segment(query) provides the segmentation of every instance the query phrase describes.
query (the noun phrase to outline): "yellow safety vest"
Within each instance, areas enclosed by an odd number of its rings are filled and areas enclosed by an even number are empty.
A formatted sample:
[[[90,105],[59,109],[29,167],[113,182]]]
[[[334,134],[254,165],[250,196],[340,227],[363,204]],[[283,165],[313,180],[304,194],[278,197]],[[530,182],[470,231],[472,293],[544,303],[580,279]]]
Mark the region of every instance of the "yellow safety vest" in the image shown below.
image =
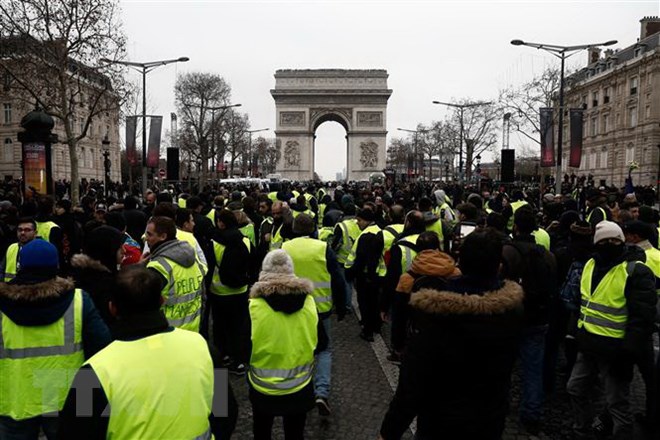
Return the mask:
[[[50,233],[53,228],[60,228],[57,224],[51,221],[45,222],[36,222],[37,226],[37,236],[49,242]]]
[[[595,265],[595,259],[590,259],[586,264],[583,271],[580,284],[581,292],[581,303],[580,316],[578,320],[578,328],[583,328],[590,333],[601,336],[623,339],[625,335],[627,319],[627,304],[624,291],[628,275],[637,262],[624,262],[610,269],[592,293],[592,277]]]
[[[217,209],[213,208],[206,214],[207,219],[208,217],[212,222],[214,227],[217,227],[215,219],[216,215],[216,210]]]
[[[291,211],[293,218],[295,218],[299,215],[301,214],[305,214],[309,216],[313,219],[315,218],[315,214],[309,209],[304,210],[306,211],[297,211],[292,209]]]
[[[650,247],[651,248],[645,249],[646,259],[645,263],[653,272],[656,278],[660,278],[660,250]]]
[[[284,239],[281,235],[281,230],[283,226],[283,224],[281,224],[277,229],[272,231],[271,236],[271,238],[269,248],[270,251],[281,248],[283,241],[284,243]]]
[[[600,210],[602,212],[602,216],[603,220],[607,220],[607,216],[605,210],[601,207],[596,207],[590,211],[587,217],[586,221],[590,223],[590,220],[592,215],[596,210]]]
[[[295,275],[301,278],[306,278],[312,281],[314,285],[314,289],[312,294],[319,313],[325,313],[331,311],[333,303],[332,301],[331,276],[327,269],[326,253],[328,244],[326,242],[308,237],[298,237],[283,244],[282,248],[291,258],[293,262],[294,270]]]
[[[332,240],[334,229],[334,227],[322,227],[318,232],[318,239],[326,242],[330,242]]]
[[[314,197],[312,194],[306,193],[304,195],[306,201],[306,205],[310,210],[311,208],[311,201]]]
[[[208,271],[208,266],[198,258],[197,254],[197,250],[201,249],[197,240],[194,236],[194,234],[177,228],[176,238],[178,240],[187,242],[192,247],[195,252],[198,263],[203,267],[203,272],[205,276]]]
[[[336,255],[338,263],[341,265],[345,264],[355,241],[361,233],[360,229],[355,218],[353,218],[344,220],[337,224],[335,228],[339,228],[342,232],[342,245]]]
[[[513,229],[515,213],[517,210],[523,206],[528,205],[528,202],[524,201],[515,201],[510,204],[512,209],[512,213],[510,218],[508,220],[507,226],[509,230],[510,231],[514,230]]]
[[[185,267],[165,257],[157,257],[147,263],[147,268],[152,268],[156,270],[166,279],[167,283],[161,292],[164,302],[162,309],[170,325],[180,328],[197,332],[199,331],[202,299],[204,271],[202,265],[198,262],[189,267]]]
[[[206,341],[199,334],[179,329],[130,341],[116,340],[85,362],[93,368],[107,397],[111,409],[107,432],[107,439],[212,439],[208,417],[212,409],[214,382],[213,364]]]
[[[366,234],[377,234],[381,232],[381,229],[377,225],[373,224],[363,230],[355,241],[347,259],[345,264],[345,268],[349,268],[353,266],[355,261],[357,249],[359,244],[360,238]],[[377,274],[382,277],[386,275],[386,267],[384,262],[383,253],[381,252],[377,269]]]
[[[255,233],[254,226],[252,223],[248,223],[248,224],[241,227],[239,229],[243,236],[249,239],[253,246],[256,246]]]
[[[85,360],[82,346],[83,306],[83,297],[82,290],[76,288],[73,299],[61,318],[51,324],[40,326],[22,326],[15,323],[0,311],[0,415],[10,417],[15,420],[22,420],[62,410],[69,389],[76,373]]]
[[[19,243],[12,243],[8,248],[6,253],[5,262],[5,269],[4,282],[8,282],[14,279],[17,273],[18,263]]]
[[[437,216],[441,219],[445,219],[445,211],[448,210],[451,212],[453,220],[454,219],[456,218],[455,212],[452,209],[447,202],[443,202],[443,204],[435,207],[433,210],[433,214]]]
[[[268,198],[273,202],[277,201],[277,192],[271,192],[268,194]]]
[[[415,245],[420,234],[415,234],[403,238],[398,241],[397,244],[401,250],[401,274],[406,273],[411,268],[413,260],[417,257],[417,253],[415,250],[408,246],[399,244],[402,242],[406,242]]]
[[[398,236],[403,232],[404,226],[403,224],[392,224],[383,229],[383,235],[384,245],[383,254],[390,250],[391,247],[395,241]],[[395,236],[389,229],[390,228],[396,232]]]
[[[317,216],[318,221],[318,225],[321,226],[322,224],[325,213],[325,208],[326,210],[327,205],[322,203],[319,203],[318,206],[318,218]]]
[[[435,232],[438,237],[440,245],[440,250],[444,250],[444,235],[442,225],[442,221],[439,219],[432,224],[426,225],[425,229],[426,231]]]
[[[546,250],[550,251],[550,241],[551,239],[549,234],[542,228],[538,228],[538,229],[533,231],[531,235],[534,236],[536,244],[543,246]]]
[[[214,269],[210,291],[214,294],[219,295],[235,295],[247,292],[248,286],[247,284],[239,287],[231,287],[223,284],[219,273],[219,269],[226,249],[226,246],[219,243],[214,240],[212,241],[216,260],[216,265]],[[250,242],[247,237],[243,237],[242,241],[244,246],[250,251]]]
[[[250,298],[249,303],[249,310],[251,321],[251,330],[252,350],[248,375],[248,379],[253,388],[262,394],[278,396],[292,394],[299,391],[309,384],[313,377],[314,353],[317,343],[317,333],[318,315],[314,300],[311,295],[307,295],[302,309],[291,314],[274,311],[263,298]]]

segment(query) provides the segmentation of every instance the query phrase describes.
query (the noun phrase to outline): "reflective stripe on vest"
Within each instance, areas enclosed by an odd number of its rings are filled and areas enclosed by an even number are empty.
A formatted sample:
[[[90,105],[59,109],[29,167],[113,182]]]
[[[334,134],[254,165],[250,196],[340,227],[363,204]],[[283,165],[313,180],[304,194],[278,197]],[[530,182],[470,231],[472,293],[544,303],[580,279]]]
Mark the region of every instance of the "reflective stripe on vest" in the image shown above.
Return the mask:
[[[282,236],[281,235],[281,230],[283,226],[283,224],[281,224],[276,230],[272,232],[271,237],[269,249],[270,250],[280,249],[284,240]]]
[[[113,342],[90,359],[87,363],[94,370],[107,397],[111,411],[108,422],[107,438],[128,439],[210,439],[211,435],[208,417],[212,409],[214,382],[214,369],[207,342],[198,334],[177,329],[133,340]]]
[[[64,404],[66,396],[76,373],[84,361],[82,342],[82,312],[83,294],[81,289],[75,289],[71,303],[62,316],[51,324],[40,326],[24,326],[16,324],[7,316],[0,312],[0,415],[22,420],[61,410]]]
[[[590,333],[601,336],[620,339],[624,338],[627,321],[627,311],[625,293],[625,289],[627,278],[634,268],[635,262],[624,262],[610,269],[597,285],[592,293],[592,278],[595,266],[595,259],[590,259],[585,265],[580,283],[581,295],[581,303],[580,316],[578,320],[578,328],[583,328]]]
[[[167,283],[161,292],[165,301],[162,307],[164,313],[170,325],[192,331],[199,331],[203,282],[205,270],[202,264],[198,261],[190,267],[184,267],[163,257],[157,258],[148,263],[146,267],[155,269],[167,279]]]
[[[328,244],[323,241],[307,237],[298,237],[283,244],[282,249],[289,255],[293,262],[294,271],[295,275],[301,278],[306,278],[312,281],[314,285],[314,289],[312,294],[319,313],[329,312],[332,308],[331,276],[327,269],[326,253]]]
[[[243,236],[249,239],[253,246],[257,245],[256,244],[255,235],[254,225],[252,223],[248,223],[248,224],[243,226],[239,228],[239,230]]]
[[[411,268],[413,260],[417,256],[417,252],[408,246],[398,244],[401,242],[407,242],[412,244],[416,244],[419,234],[415,234],[403,238],[397,243],[402,251],[402,258],[401,267],[402,273],[407,272]]]
[[[596,207],[590,211],[587,217],[586,221],[590,223],[590,220],[592,215],[596,210],[600,210],[602,213],[602,218],[603,220],[607,220],[607,216],[605,210],[601,207]]]
[[[382,230],[377,225],[373,224],[364,229],[355,241],[347,259],[345,264],[345,268],[349,268],[353,266],[355,262],[356,257],[356,253],[359,243],[361,237],[365,234],[382,234]],[[386,275],[386,268],[383,256],[381,251],[379,258],[378,265],[376,271],[377,275],[382,277]],[[365,272],[368,270],[365,266]]]
[[[53,228],[58,228],[59,226],[55,223],[51,221],[45,222],[36,222],[37,226],[37,236],[49,242],[50,233]]]
[[[18,243],[14,243],[9,246],[6,253],[5,262],[5,267],[4,282],[8,282],[14,279],[17,273],[18,261],[19,245]]]
[[[357,224],[357,220],[353,218],[354,219],[346,219],[337,224],[342,232],[342,245],[337,254],[337,259],[340,264],[345,264],[353,246],[354,242],[360,234],[361,232]]]
[[[211,293],[218,295],[235,295],[245,293],[249,289],[247,285],[236,287],[231,287],[223,284],[219,273],[219,268],[223,259],[226,246],[223,245],[215,241],[212,241],[216,259],[216,263],[213,274],[211,287],[210,289]],[[250,241],[247,237],[243,237],[242,240],[243,245],[247,248],[248,252],[250,251]]]
[[[258,392],[268,395],[288,395],[299,391],[309,384],[313,376],[314,352],[317,342],[318,313],[312,295],[307,295],[303,307],[292,314],[274,311],[262,297],[249,299],[249,310],[251,321],[251,329],[252,349],[248,379],[252,387]]]
[[[513,229],[514,220],[515,212],[520,208],[523,206],[528,205],[528,202],[524,201],[515,201],[510,204],[512,211],[511,217],[508,220],[507,226],[510,231],[514,230]]]

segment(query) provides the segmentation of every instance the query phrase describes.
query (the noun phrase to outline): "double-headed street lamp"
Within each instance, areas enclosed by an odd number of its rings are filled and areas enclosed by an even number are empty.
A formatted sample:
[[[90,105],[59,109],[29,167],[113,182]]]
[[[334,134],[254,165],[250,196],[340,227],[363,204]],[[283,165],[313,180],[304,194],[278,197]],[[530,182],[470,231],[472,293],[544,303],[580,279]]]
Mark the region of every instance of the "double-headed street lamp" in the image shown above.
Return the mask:
[[[142,73],[142,84],[143,88],[142,95],[142,118],[143,122],[142,141],[142,193],[145,194],[147,189],[147,177],[146,154],[146,145],[147,141],[146,134],[146,74],[158,67],[173,63],[184,62],[190,61],[188,57],[180,57],[176,59],[163,60],[147,62],[143,63],[117,60],[112,60],[105,58],[101,58],[99,61],[106,64],[117,64],[130,67]]]
[[[415,177],[419,176],[418,175],[418,133],[425,133],[430,130],[416,130],[401,128],[397,128],[397,130],[405,132],[414,133],[414,158],[413,165]],[[422,170],[423,168],[423,162],[422,164]]]
[[[561,59],[559,102],[558,140],[556,166],[555,190],[558,194],[561,190],[561,174],[562,154],[563,140],[564,90],[564,77],[565,59],[580,51],[587,49],[603,46],[610,46],[616,44],[618,40],[612,40],[602,43],[587,44],[581,45],[565,46],[541,43],[526,42],[522,40],[517,39],[510,41],[513,46],[526,46],[545,51]]]
[[[255,133],[260,132],[267,131],[270,129],[268,128],[262,128],[264,129],[246,130],[246,132],[248,135],[249,139],[248,154],[248,174],[249,176],[253,176],[254,172],[253,167],[252,144],[252,134]]]
[[[464,133],[464,122],[463,124],[464,109],[471,108],[488,105],[492,104],[492,102],[470,102],[461,104],[438,101],[437,100],[433,102],[432,100],[433,104],[446,106],[459,109],[460,138],[459,141],[459,182],[462,183],[463,179],[463,154],[462,156],[463,149],[462,149]]]
[[[211,128],[211,146],[214,154],[212,160],[212,172],[216,172],[215,168],[216,164],[215,160],[217,154],[215,150],[215,112],[219,110],[226,110],[230,108],[241,107],[242,105],[241,103],[225,105],[221,106],[210,107],[192,103],[194,104],[188,104],[189,107],[198,108],[202,109],[202,113],[209,109],[212,113]]]

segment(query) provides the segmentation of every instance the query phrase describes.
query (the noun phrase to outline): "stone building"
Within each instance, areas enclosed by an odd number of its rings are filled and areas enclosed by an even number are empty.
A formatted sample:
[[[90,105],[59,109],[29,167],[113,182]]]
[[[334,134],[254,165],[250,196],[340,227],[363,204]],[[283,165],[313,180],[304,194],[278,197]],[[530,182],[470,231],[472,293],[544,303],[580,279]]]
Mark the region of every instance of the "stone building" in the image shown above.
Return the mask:
[[[590,50],[588,65],[566,79],[565,108],[583,108],[583,147],[581,165],[579,169],[568,168],[570,145],[568,113],[565,113],[563,132],[564,139],[562,165],[564,173],[583,175],[592,174],[597,185],[603,180],[609,185],[623,186],[631,162],[636,162],[640,167],[632,172],[634,185],[657,185],[660,157],[660,17],[644,17],[640,22],[642,27],[638,42],[623,49],[601,51],[597,49]]]
[[[34,109],[34,104],[30,104],[30,97],[19,95],[24,92],[18,87],[14,87],[9,73],[0,73],[1,82],[0,87],[0,179],[11,178],[20,178],[22,174],[22,152],[21,145],[17,138],[17,134],[21,131],[20,122],[24,115]],[[80,179],[104,179],[103,152],[105,147],[102,142],[107,134],[110,143],[107,147],[110,152],[111,168],[111,180],[116,181],[121,181],[119,121],[119,110],[104,112],[90,124],[86,137],[78,142],[79,175]],[[52,145],[52,159],[53,179],[58,180],[65,179],[70,180],[70,164],[69,147],[64,142]],[[64,141],[65,135],[62,121],[55,118],[55,126],[52,131],[58,135],[60,142]],[[82,112],[80,117],[76,117],[74,127],[74,134],[80,134],[86,117]],[[88,87],[94,87],[94,83],[90,82]],[[80,106],[81,112],[85,111],[84,106]]]

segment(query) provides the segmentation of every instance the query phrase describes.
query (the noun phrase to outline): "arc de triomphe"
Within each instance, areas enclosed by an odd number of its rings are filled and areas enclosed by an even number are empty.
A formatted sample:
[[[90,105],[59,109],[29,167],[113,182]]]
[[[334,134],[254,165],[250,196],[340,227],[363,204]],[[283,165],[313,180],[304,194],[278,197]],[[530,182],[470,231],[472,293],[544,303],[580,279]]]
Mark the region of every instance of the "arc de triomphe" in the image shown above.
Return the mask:
[[[327,121],[336,121],[344,127],[347,133],[347,162],[346,177],[350,180],[367,179],[371,173],[383,170],[386,162],[386,105],[392,91],[387,88],[387,70],[314,69],[310,70],[277,70],[275,74],[275,89],[270,90],[276,105],[276,141],[282,155],[276,168],[283,178],[294,180],[312,180],[314,171],[314,146],[315,132],[319,125]]]

